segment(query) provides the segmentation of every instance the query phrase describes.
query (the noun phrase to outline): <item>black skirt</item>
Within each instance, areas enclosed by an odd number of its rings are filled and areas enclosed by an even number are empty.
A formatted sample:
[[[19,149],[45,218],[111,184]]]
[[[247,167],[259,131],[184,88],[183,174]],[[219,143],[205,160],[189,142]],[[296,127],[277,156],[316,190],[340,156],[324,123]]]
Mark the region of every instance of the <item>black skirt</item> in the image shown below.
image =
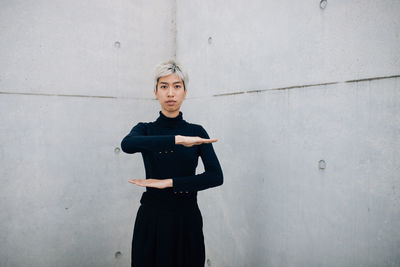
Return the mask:
[[[148,191],[143,193],[140,201],[141,203],[137,213],[133,233],[131,263],[131,267],[204,267],[205,261],[205,250],[203,233],[202,229],[203,225],[202,217],[197,202],[197,193],[173,193],[170,191],[150,192]]]

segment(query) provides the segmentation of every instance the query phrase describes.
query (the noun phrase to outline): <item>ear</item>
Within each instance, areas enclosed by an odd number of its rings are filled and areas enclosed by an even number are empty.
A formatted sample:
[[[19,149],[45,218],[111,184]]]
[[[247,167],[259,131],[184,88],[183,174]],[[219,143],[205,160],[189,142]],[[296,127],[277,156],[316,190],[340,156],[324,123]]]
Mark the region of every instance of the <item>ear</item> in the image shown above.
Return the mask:
[[[158,99],[158,97],[156,89],[152,90],[154,91],[154,96],[155,94],[156,99]]]
[[[187,92],[186,88],[184,91],[184,98],[186,98]]]

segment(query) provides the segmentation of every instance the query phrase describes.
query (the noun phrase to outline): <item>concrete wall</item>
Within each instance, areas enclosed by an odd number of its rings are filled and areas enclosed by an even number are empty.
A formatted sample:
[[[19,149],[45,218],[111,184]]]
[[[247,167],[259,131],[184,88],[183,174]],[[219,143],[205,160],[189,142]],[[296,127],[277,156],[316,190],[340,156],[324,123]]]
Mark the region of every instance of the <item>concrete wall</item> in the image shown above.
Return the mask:
[[[152,101],[152,72],[155,65],[174,54],[173,1],[99,1],[95,0],[75,1],[42,1],[2,1],[0,11],[0,167],[1,186],[0,193],[0,266],[128,266],[130,262],[131,235],[141,190],[126,182],[135,175],[142,177],[144,173],[143,165],[137,156],[131,157],[118,152],[119,143],[137,120],[150,120],[158,110],[157,102]]]
[[[400,266],[400,144],[400,1],[328,1],[325,8],[320,8],[320,1],[235,1],[231,3],[218,1],[177,1],[177,56],[192,73],[190,111],[200,113],[199,118],[219,141],[215,146],[224,167],[225,183],[221,188],[203,193],[200,200],[204,215],[209,266]],[[321,170],[318,163],[323,160],[327,167]],[[187,100],[185,111],[189,108]]]
[[[323,10],[318,1],[236,1],[230,4],[225,1],[40,1],[3,1],[0,11],[0,145],[0,177],[2,182],[0,209],[0,266],[129,266],[132,228],[142,189],[128,184],[127,179],[145,175],[141,156],[121,153],[118,149],[120,140],[137,121],[154,121],[160,108],[152,95],[152,69],[159,61],[176,56],[190,74],[189,95],[182,107],[185,120],[204,125],[211,137],[220,138],[214,146],[224,171],[224,186],[199,192],[199,204],[203,214],[208,266],[400,266],[400,177],[397,172],[400,168],[400,3],[396,1],[329,1]],[[318,168],[321,159],[327,164],[325,169]]]

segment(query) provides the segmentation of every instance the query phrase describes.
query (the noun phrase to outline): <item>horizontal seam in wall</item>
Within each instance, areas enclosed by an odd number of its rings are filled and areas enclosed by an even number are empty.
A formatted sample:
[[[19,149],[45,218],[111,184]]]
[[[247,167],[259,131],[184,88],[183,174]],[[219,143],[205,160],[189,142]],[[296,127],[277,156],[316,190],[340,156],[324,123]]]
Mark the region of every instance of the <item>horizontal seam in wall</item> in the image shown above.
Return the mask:
[[[127,99],[146,100],[156,100],[155,98],[153,99],[146,98],[132,97],[119,97],[115,96],[87,95],[64,94],[57,94],[43,93],[23,92],[12,92],[0,91],[0,96],[1,94],[14,95],[22,95],[41,96],[61,97],[86,98],[93,98],[112,99]]]
[[[376,77],[353,80],[350,80],[342,82],[331,82],[314,84],[300,85],[291,86],[287,87],[273,88],[264,89],[256,90],[251,90],[245,91],[217,94],[212,95],[217,97],[222,96],[226,96],[239,94],[252,93],[259,93],[276,90],[288,90],[292,89],[303,88],[319,86],[323,86],[336,84],[345,83],[353,83],[371,81],[385,79],[399,78],[400,76],[400,75],[391,75],[393,76],[388,76]]]
[[[331,82],[314,84],[300,85],[291,86],[287,87],[273,88],[256,90],[252,90],[235,92],[217,94],[211,95],[214,97],[226,96],[242,94],[249,93],[259,93],[276,90],[287,90],[299,88],[303,88],[319,86],[323,86],[344,83],[351,83],[364,82],[378,80],[386,79],[399,78],[400,75],[394,75],[390,76],[386,76],[367,78],[360,79],[354,80],[349,80],[342,82]],[[54,94],[44,93],[22,92],[12,92],[0,91],[0,94],[19,95],[47,96],[68,97],[77,97],[92,98],[115,99],[125,99],[148,100],[158,100],[155,98],[150,98],[152,99],[147,98],[127,97],[108,96],[96,95],[86,95],[64,94]],[[204,97],[192,97],[187,99],[203,98]]]
[[[8,92],[0,91],[0,94],[4,94],[19,95],[25,95],[44,96],[51,96],[70,97],[79,97],[98,98],[110,98],[114,99],[118,97],[110,96],[102,96],[90,95],[86,95],[62,94],[57,94],[41,93],[23,92]]]

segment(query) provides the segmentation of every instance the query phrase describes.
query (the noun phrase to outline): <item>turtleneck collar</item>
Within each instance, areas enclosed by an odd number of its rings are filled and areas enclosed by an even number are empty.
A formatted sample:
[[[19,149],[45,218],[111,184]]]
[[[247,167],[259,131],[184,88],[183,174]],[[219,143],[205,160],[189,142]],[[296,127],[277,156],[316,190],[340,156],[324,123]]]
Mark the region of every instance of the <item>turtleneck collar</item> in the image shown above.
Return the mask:
[[[159,124],[163,126],[172,127],[180,124],[184,122],[183,118],[183,114],[180,110],[178,116],[174,117],[171,118],[166,116],[160,111],[159,112],[159,116],[156,121]]]

